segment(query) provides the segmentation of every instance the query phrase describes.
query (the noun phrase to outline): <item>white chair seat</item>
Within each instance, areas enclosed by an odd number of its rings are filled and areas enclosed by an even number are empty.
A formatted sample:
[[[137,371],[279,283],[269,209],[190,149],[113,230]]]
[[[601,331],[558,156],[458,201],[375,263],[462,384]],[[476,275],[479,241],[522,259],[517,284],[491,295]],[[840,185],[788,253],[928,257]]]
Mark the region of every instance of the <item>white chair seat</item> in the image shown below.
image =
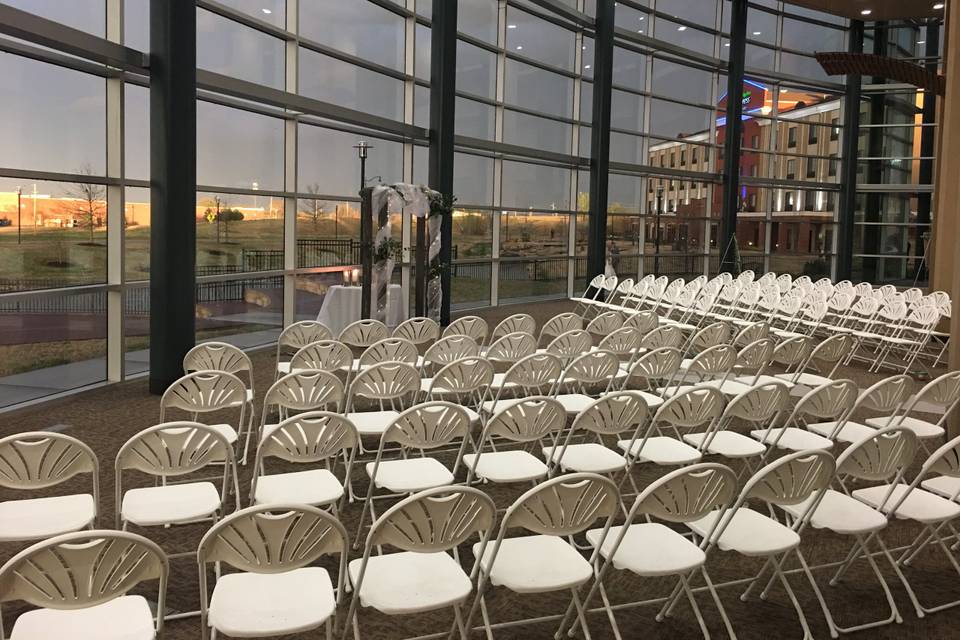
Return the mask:
[[[344,489],[337,477],[327,469],[313,469],[304,471],[277,474],[262,476],[258,479],[254,499],[255,504],[277,503],[304,504],[315,506],[327,505],[336,501],[342,497]]]
[[[277,372],[282,375],[290,374],[291,370],[291,364],[290,360],[285,362],[277,362]]]
[[[622,455],[598,443],[569,444],[564,452],[563,446],[553,447],[544,447],[542,451],[546,460],[550,461],[563,453],[560,465],[564,471],[588,472],[604,474],[623,469],[628,464]]]
[[[960,513],[960,504],[923,489],[918,488],[913,490],[896,510],[895,514],[896,518],[913,520],[924,523],[937,523],[957,517]],[[884,513],[890,514],[893,508],[910,486],[900,482],[891,493],[889,498],[884,502],[885,497],[890,489],[890,485],[884,485],[859,489],[852,491],[853,497],[866,503],[876,508],[881,508]],[[879,506],[883,501],[883,508]]]
[[[649,392],[637,390],[629,390],[633,393],[639,394],[645,401],[649,409],[656,409],[665,402],[664,398],[658,395]]]
[[[830,378],[810,373],[792,374],[786,373],[784,374],[777,374],[773,377],[781,381],[786,382],[805,387],[813,388],[834,381]]]
[[[554,397],[564,408],[568,414],[578,414],[593,403],[595,399],[585,394],[573,393],[568,394],[559,394]]]
[[[756,386],[768,384],[774,382],[784,383],[789,387],[794,386],[789,381],[769,375],[764,374],[759,376],[752,375],[740,376],[733,378],[733,381],[750,386]]]
[[[782,330],[778,329],[771,329],[771,332],[779,338],[785,340],[800,337],[807,337],[807,334],[793,331]]]
[[[708,386],[716,389],[725,395],[730,396],[735,396],[750,390],[752,388],[750,385],[730,379],[723,380],[717,379],[707,381],[700,384],[700,386]]]
[[[69,610],[36,609],[25,612],[17,618],[9,640],[49,640],[58,639],[83,640],[154,640],[155,630],[152,614],[146,599],[141,596],[126,595],[92,607]]]
[[[867,533],[884,528],[888,524],[884,515],[860,501],[834,489],[828,489],[810,519],[810,524],[816,528],[827,529],[842,535],[850,535]],[[812,502],[817,496],[816,492],[801,503],[790,505],[784,505],[781,507],[795,518],[803,517]]]
[[[522,401],[524,398],[501,398],[499,401],[493,400],[486,401],[481,404],[481,412],[488,414],[492,414],[501,411]]]
[[[141,526],[151,526],[189,522],[208,517],[221,508],[221,497],[215,485],[210,482],[194,482],[181,484],[132,489],[124,493],[121,504],[121,517],[124,521]]]
[[[221,576],[217,581],[210,601],[208,622],[210,626],[231,637],[261,637],[290,634],[314,629],[324,623],[336,610],[336,601],[332,583],[326,569],[319,567],[304,567],[281,573],[266,574],[248,573],[232,573]]]
[[[697,462],[702,458],[702,454],[696,449],[676,439],[664,436],[654,436],[647,439],[644,443],[642,438],[637,438],[628,454],[638,456],[638,460],[642,462],[651,462],[662,465],[685,465]],[[617,444],[620,449],[627,452],[632,440],[620,440]]]
[[[592,570],[588,561],[576,550],[561,538],[545,534],[503,539],[490,572],[490,580],[494,585],[503,586],[517,593],[543,593],[578,586],[592,578]],[[486,547],[483,556],[484,567],[488,569],[494,545],[491,541]],[[473,545],[474,557],[480,552],[480,542]]]
[[[359,593],[360,601],[363,607],[372,607],[385,614],[403,614],[440,609],[462,601],[470,595],[472,587],[470,578],[456,561],[445,553],[402,552],[370,557]],[[363,559],[355,559],[348,564],[348,571],[351,582],[355,585]]]
[[[215,424],[209,426],[223,435],[227,442],[231,444],[235,443],[237,441],[238,437],[236,430],[229,424]]]
[[[383,411],[355,412],[347,413],[345,417],[353,423],[361,435],[378,436],[382,435],[386,430],[396,419],[399,415],[399,411],[385,410]]]
[[[755,440],[736,432],[721,430],[714,435],[705,453],[731,458],[751,457],[761,455],[766,451],[766,447]],[[695,447],[699,448],[708,435],[704,433],[684,434],[683,440]]]
[[[717,531],[713,532],[714,540],[720,549],[726,551],[734,551],[747,556],[767,556],[781,553],[800,545],[800,536],[790,528],[752,509],[742,507],[737,510],[729,524],[717,540]],[[714,511],[703,518],[687,523],[687,526],[702,538],[710,532],[717,518],[721,516],[728,517],[728,511]]]
[[[61,534],[83,529],[92,523],[96,515],[96,507],[92,494],[75,494],[69,495],[7,501],[0,503],[0,541],[21,541],[42,539]]]
[[[396,493],[409,493],[439,486],[451,484],[454,480],[453,474],[441,463],[436,459],[428,457],[423,458],[418,457],[406,459],[381,461],[376,473],[375,485]],[[366,470],[368,477],[374,472],[374,462],[366,464]]]
[[[642,576],[660,576],[682,574],[701,566],[705,561],[705,553],[695,544],[672,529],[659,523],[637,523],[629,526],[613,558],[614,567],[621,570],[626,569]],[[609,555],[623,527],[615,526],[610,529],[601,546],[600,553],[605,559],[609,559]],[[596,546],[602,534],[603,529],[591,529],[585,535],[591,545]]]
[[[832,439],[843,442],[852,443],[858,442],[864,438],[869,437],[875,434],[877,430],[867,426],[854,422],[847,421],[837,434],[832,436]],[[814,423],[806,425],[809,430],[826,438],[830,438],[837,426],[837,421],[827,421],[829,422]]]
[[[782,428],[754,430],[750,432],[750,436],[765,444],[771,445],[775,442],[777,448],[795,451],[814,450],[829,450],[834,446],[834,442],[824,437],[803,429],[795,427],[780,427]]]
[[[518,482],[538,479],[544,477],[548,470],[544,463],[526,451],[514,450],[508,451],[487,452],[481,455],[469,454],[463,456],[463,462],[469,468],[480,478],[495,482]]]
[[[916,418],[908,416],[897,426],[902,426],[909,429],[915,433],[917,437],[923,439],[938,438],[943,436],[945,432],[943,428],[933,423]],[[882,417],[868,418],[865,423],[878,429],[896,425],[898,418],[894,416]]]
[[[505,380],[506,373],[495,373],[492,380],[491,379],[490,388],[494,390],[497,390],[501,388],[508,388],[516,386],[516,383],[506,383]]]
[[[922,481],[920,486],[926,490],[949,499],[955,499],[960,491],[960,478],[945,476],[935,476]]]

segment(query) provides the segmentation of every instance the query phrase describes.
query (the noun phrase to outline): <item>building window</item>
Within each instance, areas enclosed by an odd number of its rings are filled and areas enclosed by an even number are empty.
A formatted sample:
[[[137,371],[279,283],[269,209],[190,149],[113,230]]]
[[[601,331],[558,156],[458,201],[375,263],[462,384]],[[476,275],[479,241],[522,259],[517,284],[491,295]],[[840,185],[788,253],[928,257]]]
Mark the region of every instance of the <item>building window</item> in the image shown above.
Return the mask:
[[[836,202],[836,192],[832,191],[828,191],[826,194],[826,205],[825,210],[831,212],[835,210]]]
[[[788,132],[788,147],[792,148],[796,147],[797,143],[796,127],[795,126],[789,127]]]
[[[697,150],[698,149],[694,148],[691,151],[691,163],[693,164],[697,164],[698,160],[698,155]]]
[[[660,161],[660,167],[664,167],[665,165],[665,154],[662,154],[659,159]]]
[[[751,148],[755,149],[759,149],[760,144],[759,139],[760,141],[759,135],[753,135],[751,139]]]
[[[815,178],[816,176],[817,161],[816,158],[806,158],[806,178]]]
[[[813,125],[808,125],[808,138],[807,140],[808,144],[816,144],[818,140],[818,127]]]
[[[794,211],[794,191],[787,191],[784,195],[784,211]]]
[[[680,153],[680,166],[685,166],[686,164],[686,154],[685,150],[681,150]]]
[[[751,193],[748,198],[748,212],[756,212],[757,208],[757,193]]]
[[[675,212],[676,208],[675,201],[671,199],[672,200],[669,200],[668,208],[668,212]]]
[[[676,160],[676,154],[672,152],[671,151],[670,158],[670,167],[672,168],[676,166],[675,162]]]
[[[797,251],[797,237],[798,235],[796,227],[794,225],[790,225],[787,229],[786,240],[786,247],[787,251]]]
[[[840,131],[839,118],[831,118],[831,129],[830,140],[834,141],[838,140]]]
[[[813,191],[807,191],[804,195],[804,211],[816,211],[816,196],[817,192]]]
[[[837,158],[837,154],[830,154],[828,162],[828,174],[831,178],[837,175],[837,165],[838,163]]]
[[[789,159],[787,162],[786,179],[794,179],[796,174],[796,159]]]

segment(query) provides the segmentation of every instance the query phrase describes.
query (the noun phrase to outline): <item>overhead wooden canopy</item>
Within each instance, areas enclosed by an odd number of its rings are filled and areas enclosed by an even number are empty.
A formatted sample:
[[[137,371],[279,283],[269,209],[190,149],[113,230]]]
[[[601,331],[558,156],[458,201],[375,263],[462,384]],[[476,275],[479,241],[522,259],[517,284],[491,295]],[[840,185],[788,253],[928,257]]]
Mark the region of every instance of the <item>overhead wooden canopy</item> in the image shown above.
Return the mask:
[[[944,17],[944,9],[933,9],[938,0],[787,0],[788,3],[827,13],[854,19],[874,21],[881,20],[892,20],[940,17]],[[862,10],[870,10],[869,15],[863,15]]]
[[[935,91],[937,95],[945,95],[945,80],[943,76],[914,63],[879,55],[841,52],[823,52],[815,54],[817,60],[828,75],[857,74],[867,76],[877,76],[913,85],[924,90]]]

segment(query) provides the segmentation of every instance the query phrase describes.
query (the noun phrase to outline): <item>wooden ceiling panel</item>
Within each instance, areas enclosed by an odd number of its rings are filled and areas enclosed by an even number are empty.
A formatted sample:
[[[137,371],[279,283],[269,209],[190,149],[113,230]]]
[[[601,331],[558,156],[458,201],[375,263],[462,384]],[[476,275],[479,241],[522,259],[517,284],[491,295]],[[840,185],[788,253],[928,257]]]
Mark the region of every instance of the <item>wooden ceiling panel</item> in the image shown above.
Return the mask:
[[[790,3],[823,12],[854,19],[874,21],[919,18],[944,17],[944,9],[933,9],[936,0],[786,0]],[[871,11],[870,15],[865,16],[860,12],[867,9]]]

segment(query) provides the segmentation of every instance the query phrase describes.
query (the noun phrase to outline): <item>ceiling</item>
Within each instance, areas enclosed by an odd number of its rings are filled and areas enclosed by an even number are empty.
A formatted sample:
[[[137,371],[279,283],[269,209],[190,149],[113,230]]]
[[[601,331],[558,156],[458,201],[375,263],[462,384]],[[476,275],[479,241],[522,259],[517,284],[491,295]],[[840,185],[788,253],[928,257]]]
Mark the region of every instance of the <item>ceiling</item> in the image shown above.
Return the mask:
[[[944,9],[934,10],[933,5],[939,0],[786,0],[791,4],[799,5],[812,9],[853,19],[872,21],[917,18],[943,17]],[[872,12],[868,15],[862,15],[861,11],[868,9]]]

